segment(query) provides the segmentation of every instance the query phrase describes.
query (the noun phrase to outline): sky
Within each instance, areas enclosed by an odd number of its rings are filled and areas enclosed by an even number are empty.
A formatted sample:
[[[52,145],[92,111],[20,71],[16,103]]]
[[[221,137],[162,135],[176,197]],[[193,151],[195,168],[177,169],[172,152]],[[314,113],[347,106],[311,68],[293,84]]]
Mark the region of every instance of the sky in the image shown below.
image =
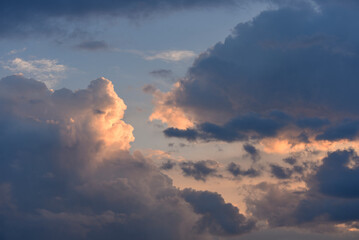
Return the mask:
[[[359,69],[359,2],[351,0],[222,0],[117,0],[51,0],[2,0],[0,4],[0,156],[0,239],[40,239],[209,240],[274,240],[335,239],[351,240],[359,238],[359,110],[358,83]]]

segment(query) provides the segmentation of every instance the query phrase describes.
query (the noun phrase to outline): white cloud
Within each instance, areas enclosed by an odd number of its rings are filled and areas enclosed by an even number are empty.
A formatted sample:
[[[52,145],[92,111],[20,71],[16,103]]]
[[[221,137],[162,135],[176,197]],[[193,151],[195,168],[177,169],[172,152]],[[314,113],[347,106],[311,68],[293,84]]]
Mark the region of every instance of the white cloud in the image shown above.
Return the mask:
[[[8,51],[8,55],[12,55],[26,51],[28,49],[25,47],[21,49],[14,49],[9,52]]]
[[[146,60],[150,61],[154,60],[173,61],[178,61],[187,60],[193,58],[197,55],[195,52],[188,50],[177,50],[157,51],[143,51],[132,49],[121,49],[115,48],[114,51],[119,52],[129,53],[140,56],[141,57]]]
[[[150,56],[145,56],[144,59],[149,60],[156,60],[175,61],[179,61],[193,58],[197,55],[192,51],[184,50],[169,50],[171,51],[166,51],[160,52]]]
[[[58,60],[47,59],[29,60],[27,61],[23,59],[19,58],[14,59],[9,61],[3,64],[3,68],[8,70],[14,73],[22,73],[26,75],[44,82],[50,87],[54,85],[59,79],[63,78],[63,75],[67,68],[65,65],[58,64]]]

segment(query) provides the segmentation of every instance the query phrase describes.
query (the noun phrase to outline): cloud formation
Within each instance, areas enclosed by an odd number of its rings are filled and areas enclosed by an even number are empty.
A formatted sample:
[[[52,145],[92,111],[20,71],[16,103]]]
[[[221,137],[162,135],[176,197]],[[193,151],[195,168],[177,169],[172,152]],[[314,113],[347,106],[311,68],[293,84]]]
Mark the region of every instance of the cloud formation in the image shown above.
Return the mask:
[[[0,239],[104,239],[179,239],[211,239],[211,235],[241,234],[250,231],[254,227],[247,224],[247,219],[239,213],[237,208],[225,203],[218,194],[208,193],[216,196],[217,201],[213,207],[225,205],[234,214],[226,216],[228,220],[224,223],[221,215],[215,214],[216,209],[197,210],[198,204],[186,197],[202,192],[183,192],[172,186],[172,181],[139,152],[129,153],[130,143],[134,140],[132,126],[123,121],[126,106],[114,91],[112,83],[103,77],[91,82],[88,88],[76,91],[65,89],[50,91],[44,83],[18,75],[0,79],[0,142],[1,146],[0,157]],[[233,224],[238,224],[236,231],[232,231]],[[204,223],[208,217],[211,222]]]
[[[358,210],[359,196],[358,189],[359,165],[358,157],[355,151],[351,149],[330,152],[322,160],[322,164],[318,167],[310,169],[314,172],[304,180],[308,188],[300,191],[287,188],[280,184],[274,185],[263,183],[256,185],[253,191],[256,189],[264,193],[261,197],[247,200],[247,206],[250,212],[258,219],[265,219],[272,226],[280,226],[315,227],[325,226],[322,230],[330,231],[336,228],[338,224],[342,224],[347,229],[352,228],[358,220]],[[272,165],[272,172],[277,178],[286,179],[291,178],[291,174],[295,171],[290,169]]]
[[[35,78],[44,82],[50,87],[54,85],[58,80],[62,79],[67,68],[65,65],[59,64],[57,60],[50,59],[46,59],[26,60],[20,58],[16,58],[12,60],[5,63],[2,63],[2,67],[7,70],[11,71],[12,73],[19,74],[25,74]]]
[[[197,180],[207,181],[206,180],[207,178],[211,176],[219,176],[217,173],[218,164],[216,161],[210,160],[203,160],[201,161],[194,162],[190,161],[182,162],[180,163],[180,167],[182,171],[184,176],[192,177]]]
[[[205,140],[238,141],[254,138],[277,136],[285,132],[298,141],[321,140],[337,141],[341,139],[356,140],[358,133],[358,123],[359,114],[356,102],[359,101],[356,91],[358,87],[357,77],[358,73],[358,34],[354,31],[358,26],[358,18],[354,4],[347,4],[334,1],[327,3],[319,1],[320,11],[306,5],[299,7],[281,7],[275,10],[265,11],[251,21],[237,25],[231,35],[202,54],[197,58],[185,77],[177,83],[170,92],[155,95],[155,112],[150,118],[161,120],[173,128],[164,133],[168,136],[178,136],[190,139],[196,138]],[[185,130],[164,114],[169,109],[175,109],[193,124],[192,131],[179,131],[175,129]],[[257,125],[247,126],[243,121],[251,117]],[[272,116],[275,111],[283,115]]]

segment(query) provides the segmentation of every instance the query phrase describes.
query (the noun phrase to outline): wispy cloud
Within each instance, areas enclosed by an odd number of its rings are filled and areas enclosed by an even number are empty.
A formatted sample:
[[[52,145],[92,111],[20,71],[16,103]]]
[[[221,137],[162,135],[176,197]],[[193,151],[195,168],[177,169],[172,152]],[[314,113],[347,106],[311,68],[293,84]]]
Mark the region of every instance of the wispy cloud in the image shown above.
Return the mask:
[[[150,61],[154,60],[171,61],[175,61],[173,62],[187,60],[194,58],[197,54],[195,52],[188,50],[175,50],[155,51],[143,51],[131,49],[114,49],[115,51],[120,52],[130,53],[141,57],[146,60]]]
[[[155,60],[174,61],[180,61],[193,58],[197,55],[192,51],[184,50],[172,50],[170,51],[164,51],[157,53],[156,54],[144,57],[144,59],[149,60]]]
[[[64,77],[63,75],[67,68],[65,65],[59,64],[57,60],[49,59],[25,60],[20,58],[16,58],[2,64],[4,69],[6,69],[14,73],[22,73],[28,76],[35,78],[44,82],[49,86],[53,85],[60,79]]]
[[[9,51],[7,55],[12,55],[26,51],[28,49],[25,47],[21,49],[14,49],[10,51]]]

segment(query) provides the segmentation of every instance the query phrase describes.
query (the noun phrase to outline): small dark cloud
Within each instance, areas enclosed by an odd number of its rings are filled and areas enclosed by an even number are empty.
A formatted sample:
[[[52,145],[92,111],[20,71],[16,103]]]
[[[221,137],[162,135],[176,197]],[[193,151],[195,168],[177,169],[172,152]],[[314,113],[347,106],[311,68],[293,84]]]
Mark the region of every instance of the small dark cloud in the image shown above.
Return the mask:
[[[207,231],[214,235],[223,236],[239,235],[242,234],[247,233],[255,229],[255,221],[248,219],[240,213],[238,208],[229,203],[225,203],[224,199],[217,193],[206,191],[197,191],[190,189],[185,189],[182,191],[182,195],[187,202],[192,206],[195,212],[201,214],[203,217],[200,218],[197,224],[196,229],[197,231],[202,232]]]
[[[156,87],[155,86],[151,84],[146,84],[148,85],[143,86],[142,90],[144,90],[142,91],[149,94],[153,94],[156,90]]]
[[[279,179],[288,179],[292,177],[293,171],[292,170],[288,168],[284,168],[284,167],[277,165],[274,164],[270,165],[272,175]]]
[[[175,162],[171,160],[167,160],[166,162],[163,162],[160,168],[160,169],[165,170],[169,170],[173,169],[176,165],[176,164]]]
[[[154,70],[149,73],[149,74],[153,76],[153,77],[164,78],[164,79],[169,78],[171,77],[173,73],[172,74],[172,70],[162,69],[158,69],[160,70]]]
[[[257,161],[261,158],[260,153],[253,145],[247,143],[243,145],[243,148],[245,151],[250,157],[253,161]]]
[[[189,141],[193,141],[197,139],[198,135],[197,131],[193,129],[185,129],[185,130],[174,128],[168,128],[163,131],[166,137],[172,137],[183,138]]]
[[[180,163],[180,167],[182,170],[184,176],[192,177],[197,180],[206,181],[206,179],[210,176],[218,176],[217,173],[218,163],[212,160],[203,160],[201,161],[195,162],[189,161]]]
[[[293,157],[287,157],[289,158],[284,158],[283,160],[284,162],[289,164],[292,165],[296,164],[297,163],[297,159]]]
[[[250,139],[248,138],[260,139],[266,137],[274,137],[281,128],[285,126],[285,124],[268,117],[263,117],[257,114],[248,114],[243,116],[235,118],[223,125],[219,125],[207,122],[200,124],[195,128],[187,129],[184,130],[175,128],[168,128],[163,132],[168,137],[186,138],[189,141],[193,141],[198,139],[206,141],[222,141],[226,142],[243,141]]]
[[[227,166],[227,169],[232,175],[236,177],[241,176],[252,177],[250,178],[256,177],[260,175],[260,171],[253,169],[255,168],[250,168],[246,170],[242,170],[240,166],[241,165],[236,164],[232,162]]]
[[[91,51],[107,50],[109,48],[108,44],[104,41],[85,41],[75,46],[77,49]]]

